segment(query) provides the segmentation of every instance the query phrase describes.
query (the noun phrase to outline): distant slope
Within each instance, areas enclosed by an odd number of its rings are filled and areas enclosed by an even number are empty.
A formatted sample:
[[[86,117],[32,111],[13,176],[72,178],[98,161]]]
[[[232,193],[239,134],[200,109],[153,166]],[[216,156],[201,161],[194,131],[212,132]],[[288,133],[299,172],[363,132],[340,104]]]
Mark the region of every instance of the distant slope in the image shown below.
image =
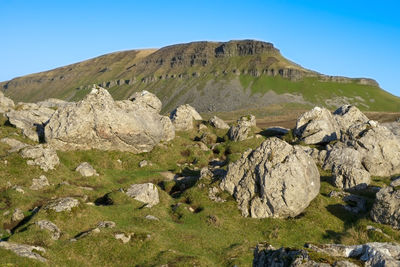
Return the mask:
[[[267,106],[271,104],[295,103],[306,106],[321,105],[334,108],[345,103],[353,103],[363,110],[378,111],[400,111],[400,99],[381,89],[373,79],[358,78],[354,79],[324,75],[305,69],[282,56],[279,50],[270,43],[252,40],[223,42],[196,42],[169,46],[156,50],[136,50],[112,53],[78,63],[48,71],[16,78],[10,81],[0,83],[0,88],[9,96],[17,101],[36,101],[52,97],[70,100],[78,100],[87,94],[93,84],[98,84],[108,89],[116,99],[125,99],[135,91],[146,90],[156,93],[163,102],[165,113],[182,103],[190,103],[202,112],[213,111],[226,111]]]

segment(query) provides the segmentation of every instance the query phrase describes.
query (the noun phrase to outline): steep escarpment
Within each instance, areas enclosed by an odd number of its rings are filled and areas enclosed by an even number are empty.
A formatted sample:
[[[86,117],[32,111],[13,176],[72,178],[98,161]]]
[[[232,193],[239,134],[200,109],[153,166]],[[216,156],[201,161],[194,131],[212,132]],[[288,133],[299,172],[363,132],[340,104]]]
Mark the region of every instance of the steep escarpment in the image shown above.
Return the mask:
[[[279,50],[271,43],[253,40],[236,40],[227,42],[196,42],[173,45],[158,49],[124,51],[105,55],[78,63],[48,71],[16,78],[12,80],[0,83],[1,90],[15,101],[38,101],[51,97],[74,101],[82,99],[90,90],[94,84],[107,88],[115,99],[127,99],[133,92],[146,90],[156,94],[163,101],[163,112],[168,112],[182,104],[191,104],[201,112],[218,111],[228,111],[266,106],[271,104],[294,103],[311,106],[315,104],[322,105],[332,109],[344,104],[353,104],[364,110],[385,111],[400,111],[400,99],[382,90],[374,80],[365,78],[350,78],[324,75],[304,68],[283,57]]]

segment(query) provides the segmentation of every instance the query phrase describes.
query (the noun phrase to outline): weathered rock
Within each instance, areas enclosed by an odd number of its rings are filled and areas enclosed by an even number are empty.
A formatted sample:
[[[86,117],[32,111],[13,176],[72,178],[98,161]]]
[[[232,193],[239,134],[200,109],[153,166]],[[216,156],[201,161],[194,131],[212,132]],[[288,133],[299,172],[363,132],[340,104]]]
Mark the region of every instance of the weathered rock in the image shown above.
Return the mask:
[[[63,100],[52,98],[50,98],[43,101],[41,101],[36,103],[39,107],[48,108],[56,109],[72,103]]]
[[[249,116],[243,116],[237,121],[237,125],[235,125],[231,126],[228,132],[228,136],[230,140],[235,141],[242,141],[247,139],[249,134],[251,131],[251,127],[255,127],[256,125],[256,121],[255,116],[251,115],[247,115]]]
[[[69,105],[59,109],[54,113],[46,127],[45,132],[46,141],[56,148],[61,150],[92,149],[129,151],[135,153],[148,152],[165,137],[164,127],[161,121],[161,116],[154,112],[149,112],[148,109],[144,109],[130,101],[125,101],[115,102],[112,98],[108,91],[102,88],[97,89],[95,87],[82,101]]]
[[[384,123],[380,124],[385,127],[389,130],[399,139],[400,139],[400,120],[399,120],[395,122]]]
[[[367,211],[366,210],[366,200],[364,197],[357,195],[351,194],[349,194],[343,197],[343,202],[344,200],[348,204],[344,206],[345,209],[353,213],[357,213],[356,214]]]
[[[79,201],[78,200],[71,197],[64,197],[66,198],[61,198],[53,200],[46,204],[43,209],[46,210],[52,210],[56,212],[71,211],[72,209],[73,208],[78,206],[79,205]]]
[[[324,163],[326,159],[327,155],[327,150],[320,150],[318,149],[305,146],[296,146],[296,148],[301,149],[308,155],[313,158],[313,159],[318,165],[322,166]]]
[[[322,263],[318,263],[310,259],[307,250],[296,250],[285,248],[276,249],[270,245],[266,244],[258,244],[255,250],[254,249],[253,267],[330,267],[330,264]]]
[[[94,176],[98,176],[99,175],[95,169],[87,162],[83,162],[74,170],[78,172],[83,176],[86,177]]]
[[[10,150],[7,151],[10,153],[12,153],[17,152],[24,148],[28,146],[28,144],[26,144],[15,139],[11,138],[2,138],[0,141],[1,142],[7,144],[9,147],[10,145]]]
[[[215,144],[216,143],[218,138],[217,135],[214,134],[209,132],[207,132],[203,133],[200,137],[200,140],[198,141],[200,141],[207,145]]]
[[[393,133],[389,131],[386,127],[380,126],[376,121],[370,121],[367,123],[354,125],[349,128],[342,139],[348,146],[350,146],[359,151],[362,156],[362,164],[371,175],[378,176],[388,176],[400,173],[400,140],[395,137]]]
[[[298,118],[294,132],[299,138],[307,144],[314,144],[327,143],[334,140],[337,140],[339,136],[339,128],[337,123],[330,111],[325,108],[316,107],[311,110],[305,113]]]
[[[4,113],[9,111],[15,107],[13,100],[9,98],[4,96],[4,95],[0,90],[0,113]]]
[[[147,207],[151,207],[159,203],[159,196],[157,187],[154,184],[150,183],[146,183],[144,184],[134,184],[129,187],[126,191],[126,195],[146,204]]]
[[[210,125],[218,129],[229,129],[229,125],[224,121],[218,117],[217,116],[213,116],[213,117],[209,119],[209,121]]]
[[[145,109],[148,109],[153,112],[157,113],[157,114],[161,112],[162,105],[161,101],[157,98],[157,96],[145,90],[142,91],[133,93],[129,98],[133,103],[140,106]]]
[[[149,165],[149,162],[147,160],[143,160],[139,162],[139,167],[142,168]]]
[[[396,229],[400,229],[400,190],[397,190],[390,186],[382,188],[376,195],[376,198],[374,204],[370,213],[371,218],[376,222],[390,225]]]
[[[385,243],[374,242],[361,245],[348,246],[340,244],[332,244],[318,245],[318,246],[309,244],[306,246],[310,249],[317,252],[327,254],[333,257],[347,257],[357,258],[365,262],[365,266],[378,267],[384,266],[389,267],[395,267],[400,266],[400,245],[395,243]]]
[[[45,187],[50,185],[46,176],[42,175],[40,177],[36,179],[32,179],[32,185],[30,187],[31,190],[40,190]]]
[[[43,145],[38,145],[36,146],[29,146],[22,149],[20,153],[23,158],[28,158],[27,164],[30,165],[36,165],[46,172],[49,170],[53,170],[59,163],[59,159],[56,152],[52,147]]]
[[[320,186],[320,177],[317,167],[312,159],[302,150],[292,146],[285,142],[277,138],[271,138],[264,141],[255,151],[247,150],[238,161],[229,164],[227,174],[223,179],[221,184],[221,188],[226,190],[234,196],[242,213],[243,216],[250,216],[255,218],[276,217],[294,217],[301,213],[318,194]]]
[[[35,223],[40,229],[50,231],[52,234],[52,239],[57,240],[60,238],[61,232],[59,228],[53,223],[49,221],[44,220],[40,220]]]
[[[208,167],[203,167],[200,171],[200,176],[199,180],[206,179],[211,179],[213,177],[213,173],[211,171]]]
[[[180,131],[185,131],[193,129],[193,120],[202,120],[202,118],[200,114],[191,106],[189,104],[185,104],[180,106],[171,112],[170,117],[171,120],[175,128],[175,130]]]
[[[112,221],[100,221],[99,223],[98,221],[97,227],[100,228],[114,228],[116,225],[116,223]]]
[[[175,137],[175,128],[171,121],[169,117],[165,116],[160,116],[160,120],[163,130],[163,134],[161,140],[162,141],[170,141],[174,139]]]
[[[278,126],[272,126],[274,127],[269,127],[263,131],[263,134],[267,136],[282,136],[288,134],[290,130],[286,128]]]
[[[147,220],[158,221],[160,220],[156,217],[152,215],[147,215],[145,217]]]
[[[126,234],[123,233],[118,233],[113,236],[118,240],[121,240],[124,244],[129,242],[131,239],[131,234],[124,235]]]
[[[15,209],[11,219],[12,221],[17,222],[23,220],[25,216],[24,215],[22,211],[23,210],[21,210],[17,208],[18,209]]]
[[[12,110],[6,113],[9,123],[22,130],[23,134],[30,139],[37,142],[44,140],[44,128],[46,124],[52,115],[55,111],[52,109],[43,107],[39,107],[37,104],[29,103],[19,103],[17,110]]]
[[[398,177],[395,178],[395,180],[394,178],[390,184],[390,186],[395,187],[396,187],[400,186],[400,176]]]
[[[223,199],[219,196],[217,195],[221,192],[220,191],[217,187],[213,187],[209,188],[208,196],[210,200],[211,200],[215,202],[219,202],[221,203],[226,201],[227,200]]]
[[[33,251],[43,252],[44,254],[46,251],[45,249],[39,246],[32,246],[23,244],[11,243],[13,242],[0,241],[0,248],[1,248],[12,251],[13,252],[19,256],[29,258],[43,262],[44,262],[48,261],[38,253]]]
[[[368,122],[369,119],[356,107],[351,105],[345,105],[340,107],[332,114],[334,114],[334,118],[336,121],[338,125],[340,130],[346,132],[349,127],[355,124],[360,124]]]

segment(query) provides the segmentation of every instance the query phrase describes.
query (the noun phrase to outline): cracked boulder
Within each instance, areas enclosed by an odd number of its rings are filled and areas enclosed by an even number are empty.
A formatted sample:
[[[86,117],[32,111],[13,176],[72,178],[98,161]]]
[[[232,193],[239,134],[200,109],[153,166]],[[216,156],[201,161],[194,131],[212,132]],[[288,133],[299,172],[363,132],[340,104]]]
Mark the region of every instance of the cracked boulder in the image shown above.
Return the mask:
[[[157,187],[154,184],[150,183],[146,183],[142,184],[134,184],[129,187],[126,191],[126,195],[137,200],[146,204],[146,207],[151,207],[159,203],[159,196]]]
[[[175,128],[175,130],[180,131],[187,131],[193,129],[193,120],[202,120],[202,118],[200,114],[191,106],[189,104],[185,104],[180,106],[171,112],[170,117],[171,120]]]
[[[152,150],[159,142],[166,138],[166,123],[158,113],[142,107],[129,100],[115,102],[107,90],[100,88],[93,88],[93,90],[81,101],[60,108],[55,112],[46,126],[45,131],[45,138],[47,142],[57,149],[62,150],[87,150],[91,149],[127,151],[135,153],[147,152]]]
[[[400,229],[400,190],[396,190],[395,188],[390,186],[382,188],[376,195],[376,198],[371,211],[370,216],[373,221],[383,224],[387,224],[391,226],[396,229]]]
[[[270,138],[263,142],[259,147],[254,150],[247,150],[238,161],[229,164],[227,172],[221,183],[221,188],[229,192],[236,200],[243,216],[249,216],[255,218],[262,218],[271,217],[276,218],[295,217],[301,213],[319,193],[320,185],[320,176],[316,165],[311,157],[306,154],[303,150],[292,146],[285,142],[277,138]]]

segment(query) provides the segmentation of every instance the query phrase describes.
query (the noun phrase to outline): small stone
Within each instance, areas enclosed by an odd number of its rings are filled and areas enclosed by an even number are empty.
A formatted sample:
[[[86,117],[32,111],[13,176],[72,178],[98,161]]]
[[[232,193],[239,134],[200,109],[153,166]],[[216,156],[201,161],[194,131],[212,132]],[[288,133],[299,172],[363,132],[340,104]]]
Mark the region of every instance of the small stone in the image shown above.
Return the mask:
[[[47,230],[51,232],[52,234],[52,239],[57,240],[60,238],[61,231],[60,230],[55,224],[49,221],[44,220],[40,220],[35,223],[39,228],[43,230]]]
[[[83,176],[86,177],[95,176],[99,176],[99,175],[93,167],[87,162],[83,162],[74,170],[78,172]]]
[[[117,162],[120,164],[122,164],[122,161],[119,159],[117,159]]]
[[[154,184],[150,183],[145,183],[143,184],[134,184],[129,187],[126,191],[126,195],[147,204],[146,207],[151,207],[159,203],[159,196],[157,187]]]
[[[400,186],[400,176],[396,178],[391,182],[390,186],[395,187],[396,187]]]
[[[147,160],[143,160],[139,162],[139,167],[141,168],[149,165]]]
[[[174,180],[174,179],[176,175],[173,173],[169,171],[163,171],[165,172],[160,172],[160,174],[166,181],[170,181]]]
[[[160,220],[156,217],[152,215],[148,215],[144,217],[148,220],[150,220],[158,221]]]
[[[191,207],[188,207],[188,210],[193,213],[196,211]]]
[[[42,175],[37,179],[32,179],[32,185],[30,187],[31,190],[39,190],[45,187],[50,185],[46,176]]]
[[[17,192],[23,194],[26,192],[21,188],[23,187],[15,185],[14,187],[13,185],[13,189]]]
[[[117,240],[120,240],[125,244],[129,242],[131,238],[131,234],[126,235],[123,233],[119,233],[121,234],[116,234],[114,235]]]
[[[114,228],[116,225],[116,223],[112,221],[100,221],[97,225],[97,227],[102,228]]]
[[[15,209],[11,220],[15,222],[17,222],[23,220],[25,216],[24,216],[23,212],[19,209],[17,209],[19,208]]]

